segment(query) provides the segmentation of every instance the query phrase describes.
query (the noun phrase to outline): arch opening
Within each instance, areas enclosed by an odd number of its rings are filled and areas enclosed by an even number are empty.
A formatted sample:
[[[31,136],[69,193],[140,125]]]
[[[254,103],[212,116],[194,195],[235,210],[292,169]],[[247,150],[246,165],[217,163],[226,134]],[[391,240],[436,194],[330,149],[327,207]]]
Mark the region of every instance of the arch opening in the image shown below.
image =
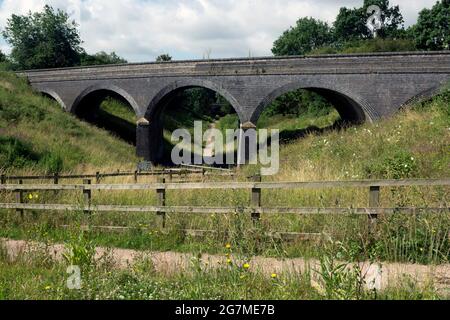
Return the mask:
[[[288,85],[273,92],[259,105],[252,117],[252,121],[260,128],[272,128],[280,130],[280,138],[281,142],[288,142],[302,137],[310,133],[316,132],[319,133],[352,125],[360,124],[368,120],[365,110],[361,105],[347,95],[330,89],[310,86],[299,87],[292,85]]]
[[[43,90],[38,92],[46,98],[51,100],[57,102],[59,106],[65,110],[66,110],[66,107],[64,103],[61,99],[56,93],[52,91]]]
[[[225,143],[226,129],[234,129],[239,127],[239,117],[233,104],[220,93],[208,87],[197,85],[184,85],[182,86],[173,87],[169,90],[165,90],[152,101],[147,111],[146,118],[150,120],[149,141],[149,150],[151,161],[157,164],[168,166],[176,165],[172,158],[172,150],[180,147],[180,144],[171,139],[173,132],[178,129],[186,129],[189,133],[192,139],[191,144],[181,148],[178,153],[187,152],[191,154],[190,163],[200,164],[205,164],[204,162],[200,163],[196,159],[216,155],[213,145],[216,141],[213,135],[209,136],[206,132],[209,129],[217,129],[222,133]],[[194,141],[195,135],[195,123],[201,123],[201,133],[203,138],[200,145]],[[200,155],[198,146],[202,149]]]
[[[136,145],[136,115],[132,104],[122,95],[112,90],[104,89],[99,89],[87,93],[77,100],[72,110],[75,115],[81,119],[107,131],[130,144]]]

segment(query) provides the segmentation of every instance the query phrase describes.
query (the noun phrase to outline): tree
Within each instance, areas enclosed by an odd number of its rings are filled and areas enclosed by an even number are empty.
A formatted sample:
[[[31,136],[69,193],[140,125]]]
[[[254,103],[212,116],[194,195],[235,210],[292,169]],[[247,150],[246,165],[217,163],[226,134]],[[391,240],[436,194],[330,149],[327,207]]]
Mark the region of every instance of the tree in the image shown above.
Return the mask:
[[[90,55],[85,52],[84,51],[81,55],[81,65],[84,66],[97,65],[118,64],[127,63],[127,60],[124,59],[119,56],[114,52],[112,52],[109,54],[103,51],[102,51],[92,55]]]
[[[438,2],[430,9],[423,9],[419,14],[418,21],[416,25],[412,27],[412,32],[418,49],[431,50],[437,50],[450,49],[450,0],[443,0]]]
[[[5,62],[7,59],[6,55],[0,50],[0,63]]]
[[[2,33],[5,39],[12,47],[11,57],[13,61],[19,69],[51,68],[58,67],[66,67],[78,65],[80,61],[81,43],[77,25],[74,21],[69,21],[69,15],[61,10],[56,11],[50,6],[46,5],[42,12],[33,13],[29,12],[28,15],[13,15],[7,20],[7,24],[5,29]]]
[[[333,41],[333,36],[330,28],[327,23],[311,18],[302,18],[297,21],[296,26],[291,28],[283,33],[280,38],[276,40],[273,46],[272,51],[274,55],[301,55],[306,54],[312,50],[316,49],[325,45],[331,44]]]
[[[364,0],[363,7],[350,9],[344,7],[340,9],[339,13],[333,25],[334,29],[334,33],[336,40],[340,43],[357,40],[371,38],[372,34],[366,25],[368,18],[373,14],[366,12],[371,5],[377,5],[381,10],[381,20],[383,27],[377,33],[377,35],[383,38],[390,37],[398,37],[402,35],[404,20],[399,8],[399,6],[390,7],[389,0]]]
[[[163,54],[159,55],[156,59],[156,62],[165,62],[172,61],[172,57],[168,54]]]

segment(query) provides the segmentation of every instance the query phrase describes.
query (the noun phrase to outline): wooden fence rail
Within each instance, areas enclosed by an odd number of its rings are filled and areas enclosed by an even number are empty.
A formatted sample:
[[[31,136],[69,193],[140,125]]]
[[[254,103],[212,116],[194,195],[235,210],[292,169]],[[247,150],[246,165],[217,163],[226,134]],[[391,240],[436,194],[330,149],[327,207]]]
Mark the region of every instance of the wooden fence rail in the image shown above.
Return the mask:
[[[348,214],[367,215],[372,226],[380,214],[411,213],[429,212],[442,213],[450,213],[450,208],[446,207],[432,208],[380,208],[380,193],[381,187],[428,186],[450,186],[450,179],[418,179],[396,180],[369,180],[347,181],[299,182],[261,182],[261,177],[252,177],[252,182],[225,182],[203,183],[166,183],[164,178],[159,178],[158,183],[144,184],[91,184],[91,180],[85,179],[82,184],[20,184],[0,184],[0,191],[16,193],[16,203],[0,203],[0,208],[9,209],[14,209],[23,214],[23,210],[47,210],[51,211],[72,210],[107,212],[152,212],[158,214],[162,220],[162,226],[165,227],[166,213],[214,213],[218,214],[237,213],[250,214],[255,223],[259,220],[261,214]],[[346,187],[368,188],[368,208],[292,208],[282,207],[270,208],[261,206],[262,190],[343,188]],[[187,206],[166,206],[166,190],[207,190],[205,189],[222,190],[239,190],[246,189],[251,191],[251,198],[250,205],[245,207],[209,207]],[[124,191],[129,190],[156,190],[158,203],[156,206],[92,205],[92,190]],[[74,190],[83,192],[83,203],[78,205],[68,204],[44,204],[24,203],[23,191],[65,191]]]
[[[257,190],[270,189],[315,189],[336,188],[363,187],[372,188],[372,193],[378,192],[376,188],[385,187],[424,186],[450,186],[450,179],[409,179],[405,180],[364,180],[342,181],[301,182],[233,182],[181,183],[160,183],[138,184],[93,184],[89,185],[81,184],[63,184],[59,185],[47,184],[4,184],[0,185],[0,190],[10,191],[23,190],[33,191],[44,190],[112,190],[120,191],[133,190],[157,190],[161,189],[168,190],[195,190],[218,189],[222,190],[251,189]]]
[[[157,170],[143,172],[139,171],[129,172],[118,172],[106,173],[96,172],[95,174],[75,175],[66,175],[62,174],[44,175],[14,176],[5,175],[5,174],[0,175],[0,184],[5,184],[9,181],[44,180],[53,180],[54,184],[58,184],[60,180],[83,179],[96,179],[96,183],[100,183],[101,179],[109,177],[134,177],[135,182],[137,183],[138,177],[151,176],[167,176],[171,177],[193,175],[199,175],[206,176],[204,175],[225,176],[233,176],[234,172],[226,169],[214,170],[216,168],[198,167],[192,168],[177,168]]]

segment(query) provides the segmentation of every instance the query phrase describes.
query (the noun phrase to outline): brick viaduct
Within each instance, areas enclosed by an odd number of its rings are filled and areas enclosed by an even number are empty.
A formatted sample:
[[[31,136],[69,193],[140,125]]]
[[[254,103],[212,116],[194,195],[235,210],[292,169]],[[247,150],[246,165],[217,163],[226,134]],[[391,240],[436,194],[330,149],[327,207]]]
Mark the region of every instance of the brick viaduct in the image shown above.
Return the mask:
[[[421,52],[281,57],[187,61],[178,61],[162,63],[144,63],[44,70],[25,71],[20,74],[26,76],[34,89],[57,100],[64,109],[75,114],[94,112],[103,98],[111,94],[119,95],[129,103],[136,113],[137,125],[136,138],[137,154],[147,160],[156,161],[161,148],[162,130],[161,115],[169,101],[179,92],[188,88],[197,87],[208,88],[222,95],[234,108],[244,129],[254,127],[262,111],[277,97],[290,91],[302,88],[313,91],[327,98],[335,107],[343,119],[351,121],[373,121],[393,114],[412,99],[429,96],[450,80],[450,51],[444,52]]]

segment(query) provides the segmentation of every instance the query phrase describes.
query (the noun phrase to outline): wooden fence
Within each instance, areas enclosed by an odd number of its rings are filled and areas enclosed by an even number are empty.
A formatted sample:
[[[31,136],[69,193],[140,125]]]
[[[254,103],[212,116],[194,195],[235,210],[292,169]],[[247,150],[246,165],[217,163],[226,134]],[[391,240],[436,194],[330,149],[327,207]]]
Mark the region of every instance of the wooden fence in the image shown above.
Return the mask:
[[[204,177],[209,175],[220,176],[233,176],[234,172],[230,170],[217,168],[197,166],[186,166],[186,168],[158,169],[148,171],[120,172],[120,171],[108,173],[96,172],[95,174],[77,175],[63,175],[56,173],[52,175],[13,176],[2,174],[0,176],[0,184],[5,184],[8,182],[32,181],[39,180],[52,180],[54,184],[58,184],[62,180],[90,179],[94,179],[98,185],[104,178],[113,177],[134,177],[134,183],[138,183],[139,177],[152,176],[162,176],[167,177],[169,181],[176,178],[182,179],[192,175],[197,175]]]
[[[375,225],[379,214],[407,213],[412,214],[423,212],[450,213],[450,208],[446,207],[432,208],[405,207],[399,208],[380,208],[380,192],[382,187],[427,186],[450,186],[450,179],[425,179],[389,180],[330,181],[312,182],[261,182],[261,176],[252,177],[250,182],[173,183],[173,182],[166,183],[163,172],[159,173],[158,183],[144,184],[100,184],[99,174],[94,175],[97,183],[92,185],[92,180],[82,176],[69,176],[68,179],[84,178],[83,184],[32,184],[24,184],[19,178],[19,184],[5,184],[6,180],[2,179],[0,187],[0,191],[15,193],[16,203],[0,203],[0,208],[7,209],[15,209],[23,218],[24,210],[68,211],[77,211],[82,210],[87,213],[94,211],[99,212],[132,212],[155,213],[161,217],[161,224],[164,229],[166,225],[166,213],[172,213],[227,214],[232,213],[249,214],[256,224],[262,214],[299,214],[303,215],[322,214],[352,214],[368,216],[369,230]],[[367,188],[368,192],[368,206],[364,208],[296,208],[280,207],[270,208],[261,206],[261,190],[344,188],[348,188],[352,187]],[[207,190],[205,189],[222,190],[251,190],[250,206],[245,207],[166,206],[166,191],[171,190]],[[92,205],[92,194],[94,190],[101,191],[152,190],[156,191],[158,204],[155,206]],[[47,204],[25,203],[23,196],[24,192],[35,191],[63,191],[82,191],[84,204]],[[316,240],[321,238],[321,234],[310,234],[290,232],[271,232],[269,236],[280,238],[285,241],[291,241]],[[131,228],[123,227],[99,226],[86,226],[90,229],[104,229],[110,231],[123,231]],[[203,236],[214,231],[208,230],[183,230],[190,236]],[[125,176],[129,173],[108,174],[108,176]]]
[[[91,179],[85,179],[82,184],[0,184],[0,191],[16,193],[16,203],[0,203],[0,208],[22,210],[78,210],[104,212],[153,212],[163,217],[163,226],[166,213],[216,213],[220,214],[233,213],[239,213],[250,214],[254,220],[258,220],[261,214],[349,214],[367,215],[372,220],[376,219],[379,214],[400,213],[417,213],[423,211],[430,211],[444,213],[450,213],[450,207],[430,208],[407,207],[397,208],[380,208],[380,188],[385,187],[422,186],[450,186],[450,179],[420,179],[398,180],[370,180],[348,181],[296,182],[261,182],[261,177],[252,177],[252,182],[222,182],[200,183],[166,183],[165,178],[159,178],[159,183],[143,184],[91,184]],[[368,188],[368,206],[364,208],[311,208],[261,207],[261,190],[281,189],[312,189],[335,188],[347,188],[349,187]],[[206,190],[204,189],[221,190],[251,190],[251,198],[250,205],[246,207],[210,207],[188,206],[166,206],[166,191],[171,190]],[[156,191],[158,204],[154,206],[92,205],[92,194],[94,190],[101,191],[152,190]],[[83,193],[84,204],[80,205],[66,204],[46,204],[24,203],[23,193],[29,191],[52,191],[79,191]]]

